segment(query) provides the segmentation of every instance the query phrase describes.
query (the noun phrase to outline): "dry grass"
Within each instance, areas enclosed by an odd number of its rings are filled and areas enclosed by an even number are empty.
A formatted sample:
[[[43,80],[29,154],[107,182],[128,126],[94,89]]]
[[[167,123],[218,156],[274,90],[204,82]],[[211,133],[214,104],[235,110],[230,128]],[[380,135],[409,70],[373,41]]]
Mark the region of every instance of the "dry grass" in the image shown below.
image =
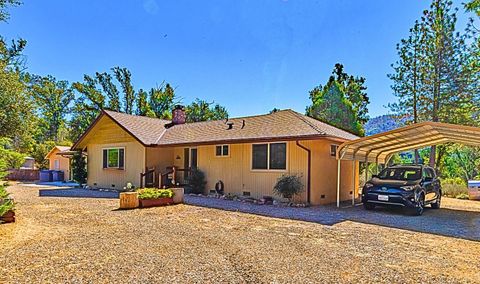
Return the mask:
[[[220,282],[239,283],[280,282],[284,283],[353,282],[417,283],[422,282],[478,282],[480,278],[480,243],[476,242],[352,222],[345,222],[330,226],[262,217],[251,215],[183,205],[139,210],[117,211],[118,200],[51,198],[39,198],[37,189],[14,187],[10,189],[18,202],[17,224],[5,224],[0,226],[0,283],[37,283],[41,282],[60,283],[177,282]]]

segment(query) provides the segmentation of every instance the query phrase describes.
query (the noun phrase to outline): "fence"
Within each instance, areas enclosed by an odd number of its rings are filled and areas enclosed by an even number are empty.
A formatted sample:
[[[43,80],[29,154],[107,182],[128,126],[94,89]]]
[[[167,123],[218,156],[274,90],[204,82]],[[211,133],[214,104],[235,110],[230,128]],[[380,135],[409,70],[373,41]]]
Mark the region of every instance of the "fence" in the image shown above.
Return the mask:
[[[9,180],[26,181],[35,181],[39,179],[39,170],[33,169],[11,169],[13,170],[8,170],[8,173],[6,178]]]

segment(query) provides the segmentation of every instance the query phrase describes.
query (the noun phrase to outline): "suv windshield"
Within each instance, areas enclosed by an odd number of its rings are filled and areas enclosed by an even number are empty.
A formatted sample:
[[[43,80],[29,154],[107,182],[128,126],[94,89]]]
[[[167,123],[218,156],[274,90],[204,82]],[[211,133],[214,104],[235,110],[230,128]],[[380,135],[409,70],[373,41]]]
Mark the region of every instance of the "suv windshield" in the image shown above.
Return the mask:
[[[421,168],[386,168],[377,176],[381,179],[390,180],[416,180],[421,179],[422,175]]]

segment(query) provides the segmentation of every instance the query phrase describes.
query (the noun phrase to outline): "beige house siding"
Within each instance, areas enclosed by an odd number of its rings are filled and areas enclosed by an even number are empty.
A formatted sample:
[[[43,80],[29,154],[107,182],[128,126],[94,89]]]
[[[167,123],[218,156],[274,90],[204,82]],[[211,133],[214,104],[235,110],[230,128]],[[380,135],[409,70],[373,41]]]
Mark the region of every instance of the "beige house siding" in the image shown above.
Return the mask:
[[[47,157],[49,161],[49,170],[56,170],[63,171],[65,180],[70,180],[70,159],[56,154],[60,151],[57,147],[54,150],[50,152],[49,156]],[[55,163],[56,159],[58,162],[58,167],[59,168],[55,167]]]
[[[126,132],[108,117],[104,116],[99,120],[94,128],[88,134],[78,148],[87,149],[88,158],[87,159],[88,163],[87,167],[88,173],[87,184],[92,187],[121,189],[129,182],[136,186],[140,186],[140,173],[144,171],[145,165],[145,159],[146,151],[144,146]],[[103,169],[103,148],[122,147],[125,149],[125,167],[123,170],[117,169]]]
[[[198,149],[198,168],[205,173],[207,181],[207,191],[214,190],[216,181],[223,180],[225,192],[240,195],[245,191],[250,192],[251,196],[259,198],[265,195],[273,196],[272,190],[278,178],[285,173],[292,174],[297,173],[302,175],[306,191],[307,184],[307,152],[290,140],[287,144],[287,169],[283,171],[251,170],[252,144],[230,144],[230,155],[226,157],[215,157],[215,145],[193,147]],[[322,204],[331,203],[336,200],[336,190],[337,162],[335,157],[330,156],[330,145],[339,144],[325,139],[321,140],[301,141],[300,143],[311,150],[312,156],[311,181],[311,204]],[[341,200],[351,199],[350,192],[353,188],[352,161],[342,161]],[[176,167],[183,168],[184,164],[184,147],[175,147],[173,156],[181,158],[173,160]],[[306,192],[297,199],[306,201]],[[358,184],[354,192],[358,194]],[[358,183],[358,173],[355,178]]]

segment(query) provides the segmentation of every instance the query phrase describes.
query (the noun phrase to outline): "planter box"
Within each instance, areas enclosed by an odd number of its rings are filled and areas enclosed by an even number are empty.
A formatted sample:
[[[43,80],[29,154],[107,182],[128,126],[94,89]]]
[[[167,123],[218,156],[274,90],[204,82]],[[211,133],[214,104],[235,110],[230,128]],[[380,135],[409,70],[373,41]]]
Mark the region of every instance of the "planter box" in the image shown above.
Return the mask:
[[[137,192],[123,192],[125,193],[120,193],[120,209],[130,209],[137,208],[139,207],[139,203],[138,194]]]
[[[173,199],[173,203],[176,204],[183,203],[184,201],[184,188],[171,188],[174,194]]]
[[[15,212],[13,211],[8,211],[8,212],[4,214],[4,215],[0,217],[0,221],[7,223],[11,223],[15,222]]]
[[[162,206],[173,204],[173,198],[161,198],[157,199],[139,199],[139,204],[141,208],[153,207]]]

